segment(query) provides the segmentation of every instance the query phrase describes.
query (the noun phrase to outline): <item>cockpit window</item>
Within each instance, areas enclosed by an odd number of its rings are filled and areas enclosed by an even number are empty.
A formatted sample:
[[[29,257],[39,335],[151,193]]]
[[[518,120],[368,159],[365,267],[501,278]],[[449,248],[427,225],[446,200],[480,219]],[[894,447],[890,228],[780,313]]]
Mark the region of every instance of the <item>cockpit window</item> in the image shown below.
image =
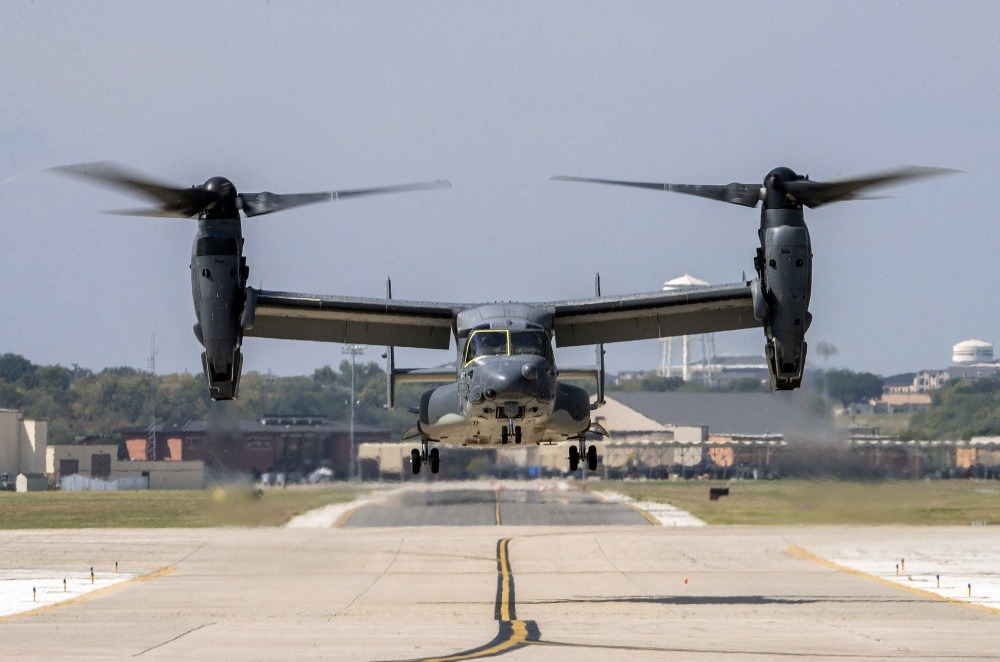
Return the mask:
[[[511,331],[511,355],[535,355],[544,357],[547,356],[548,340],[544,332],[540,330],[529,330],[525,331]]]
[[[466,354],[466,363],[482,356],[508,355],[508,332],[503,330],[482,330],[473,332],[469,338]]]
[[[470,334],[466,350],[465,364],[483,356],[535,355],[544,357],[552,361],[552,353],[548,338],[544,331],[531,329],[522,331],[492,330],[477,330]]]

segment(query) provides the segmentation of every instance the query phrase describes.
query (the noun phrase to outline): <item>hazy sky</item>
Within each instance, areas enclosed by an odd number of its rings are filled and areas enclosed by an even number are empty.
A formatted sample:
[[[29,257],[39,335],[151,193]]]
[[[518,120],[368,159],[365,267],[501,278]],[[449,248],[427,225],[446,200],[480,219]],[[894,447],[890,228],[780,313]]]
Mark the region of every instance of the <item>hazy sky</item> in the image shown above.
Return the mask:
[[[6,2],[0,32],[0,219],[4,232],[0,265],[0,352],[18,352],[39,363],[145,367],[153,333],[159,346],[158,371],[200,370],[188,270],[193,221],[106,216],[96,210],[135,206],[135,200],[40,171],[54,165],[110,159],[184,186],[224,174],[243,191],[299,192],[449,178],[455,188],[319,205],[244,221],[252,285],[311,293],[380,296],[390,274],[397,298],[452,301],[547,300],[588,296],[598,269],[607,294],[657,290],[665,280],[688,272],[716,284],[751,274],[760,211],[670,193],[551,182],[554,174],[695,183],[759,182],[772,167],[785,165],[821,181],[906,164],[958,168],[965,174],[899,187],[888,200],[841,203],[806,213],[816,252],[810,342],[832,341],[841,351],[830,364],[885,373],[948,365],[952,343],[971,337],[998,342],[997,186],[1000,181],[1000,3],[397,2]],[[249,338],[244,345],[246,368],[296,375],[342,359],[340,346]],[[609,370],[653,368],[660,350],[654,341],[607,346]],[[719,352],[762,351],[762,330],[717,335]],[[400,366],[444,363],[450,352],[400,352]],[[590,349],[559,353],[563,364],[590,361]]]

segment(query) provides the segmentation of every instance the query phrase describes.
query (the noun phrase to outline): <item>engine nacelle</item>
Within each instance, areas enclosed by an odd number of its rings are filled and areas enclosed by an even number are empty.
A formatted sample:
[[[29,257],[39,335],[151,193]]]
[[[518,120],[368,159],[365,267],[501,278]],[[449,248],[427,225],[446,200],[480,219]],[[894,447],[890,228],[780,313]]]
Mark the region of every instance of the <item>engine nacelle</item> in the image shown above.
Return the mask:
[[[812,256],[810,240],[801,209],[765,209],[762,213],[762,223],[760,231],[761,245],[756,262],[759,280],[755,285],[754,300],[755,315],[762,315],[767,341],[765,349],[773,390],[789,390],[800,386],[804,370],[807,346],[805,334],[811,322],[811,316],[808,310],[811,290]]]
[[[239,219],[202,219],[193,250],[191,266],[192,290],[196,317],[195,334],[205,349],[201,357],[212,400],[233,400],[237,395],[243,360],[240,350],[243,336],[241,321],[246,303],[245,285],[249,272],[242,254],[242,238]]]

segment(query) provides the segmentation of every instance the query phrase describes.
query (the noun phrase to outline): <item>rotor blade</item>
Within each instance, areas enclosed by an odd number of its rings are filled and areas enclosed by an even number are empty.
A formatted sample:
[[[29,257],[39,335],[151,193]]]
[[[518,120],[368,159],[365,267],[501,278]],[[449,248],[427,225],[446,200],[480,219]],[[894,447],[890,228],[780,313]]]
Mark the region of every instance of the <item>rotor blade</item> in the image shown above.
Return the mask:
[[[94,162],[50,168],[56,172],[90,180],[98,184],[126,192],[159,203],[160,209],[166,216],[194,217],[218,200],[217,194],[202,188],[181,188],[155,181],[144,175],[129,171],[111,162]]]
[[[760,185],[752,184],[731,183],[726,185],[693,185],[639,182],[565,176],[553,176],[552,180],[595,183],[626,186],[683,193],[749,207],[755,207],[760,198]]]
[[[139,208],[135,209],[104,210],[102,213],[110,215],[161,218],[191,218],[191,215],[176,212],[163,209],[151,208]]]
[[[435,181],[359,189],[323,192],[294,194],[277,194],[269,192],[239,194],[244,213],[249,217],[280,211],[304,205],[367,195],[442,188],[451,188],[451,183],[446,180],[435,180]]]
[[[820,182],[803,179],[784,183],[785,191],[805,207],[813,208],[833,202],[868,198],[858,194],[862,191],[890,186],[911,180],[954,173],[959,171],[944,168],[911,166],[905,166],[896,169],[853,178],[828,182]]]

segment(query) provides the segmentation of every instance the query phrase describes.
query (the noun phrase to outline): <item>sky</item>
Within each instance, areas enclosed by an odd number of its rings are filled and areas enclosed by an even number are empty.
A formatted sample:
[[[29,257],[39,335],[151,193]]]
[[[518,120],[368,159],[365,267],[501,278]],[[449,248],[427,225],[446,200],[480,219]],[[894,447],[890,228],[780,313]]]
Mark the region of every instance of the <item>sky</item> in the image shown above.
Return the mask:
[[[889,374],[948,365],[952,344],[970,338],[999,342],[996,188],[1000,177],[1000,3],[858,2],[691,3],[687,2],[23,2],[7,0],[0,34],[0,352],[17,352],[37,363],[146,367],[155,334],[158,372],[201,371],[188,272],[194,221],[102,215],[100,210],[137,206],[130,197],[46,172],[51,166],[108,159],[185,187],[223,174],[242,191],[307,192],[447,178],[454,188],[352,200],[298,209],[244,221],[251,284],[272,290],[381,297],[389,275],[397,298],[444,301],[543,301],[590,296],[597,270],[606,294],[652,291],[685,272],[719,285],[752,273],[760,211],[671,193],[549,181],[556,174],[682,183],[760,182],[770,169],[783,165],[822,181],[911,164],[959,169],[959,174],[891,189],[889,199],[840,203],[806,213],[815,255],[810,344],[826,341],[840,349],[828,365]],[[250,338],[244,342],[245,369],[304,375],[344,358],[338,345]],[[607,345],[609,371],[653,369],[659,357],[658,341]],[[762,330],[716,334],[718,353],[762,353]],[[436,365],[453,359],[451,352],[400,350],[397,366]],[[557,352],[562,364],[589,363],[593,352],[585,348]]]

